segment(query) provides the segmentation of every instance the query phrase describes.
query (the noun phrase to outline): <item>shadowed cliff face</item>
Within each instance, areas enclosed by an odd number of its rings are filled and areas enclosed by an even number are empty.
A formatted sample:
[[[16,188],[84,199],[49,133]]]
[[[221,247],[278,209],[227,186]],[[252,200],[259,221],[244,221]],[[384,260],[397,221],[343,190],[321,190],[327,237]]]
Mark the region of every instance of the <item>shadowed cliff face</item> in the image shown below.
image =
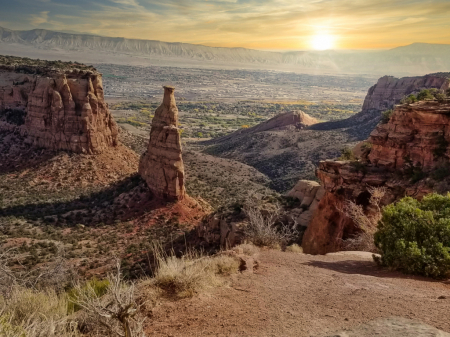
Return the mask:
[[[346,200],[351,200],[361,205],[368,206],[368,186],[386,186],[387,192],[381,203],[385,205],[394,202],[405,196],[411,196],[419,199],[434,190],[440,190],[442,185],[448,186],[447,178],[433,178],[436,171],[449,166],[450,150],[450,99],[445,102],[428,101],[407,105],[401,105],[396,107],[392,116],[388,123],[378,125],[368,140],[372,145],[370,152],[361,160],[357,162],[341,161],[321,161],[316,171],[316,175],[320,180],[326,191],[325,197],[321,200],[318,207],[304,236],[302,245],[305,253],[314,254],[323,254],[340,250],[342,241],[359,232],[357,226],[348,218],[341,213]],[[370,209],[366,207],[366,211],[370,213]]]
[[[37,67],[5,66],[0,66],[0,130],[16,130],[26,137],[26,142],[32,145],[53,150],[67,150],[79,153],[100,153],[109,148],[117,145],[118,129],[104,100],[101,73],[89,70],[65,70],[45,69]]]
[[[178,127],[178,111],[175,100],[173,87],[164,87],[164,97],[162,105],[158,107],[153,118],[149,145],[147,150],[140,159],[139,172],[153,192],[158,196],[163,198],[180,200],[184,198],[185,194],[184,177],[184,167],[182,157],[182,152],[180,138],[180,133]]]

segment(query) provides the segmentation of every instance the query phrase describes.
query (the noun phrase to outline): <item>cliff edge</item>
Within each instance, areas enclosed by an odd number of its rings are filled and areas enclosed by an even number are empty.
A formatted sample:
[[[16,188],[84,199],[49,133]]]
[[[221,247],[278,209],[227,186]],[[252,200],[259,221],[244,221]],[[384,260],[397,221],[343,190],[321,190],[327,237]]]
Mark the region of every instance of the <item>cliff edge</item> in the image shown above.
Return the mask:
[[[343,240],[351,237],[359,232],[358,227],[347,217],[342,212],[346,200],[351,200],[366,208],[366,212],[370,212],[369,203],[370,194],[367,189],[368,186],[384,186],[388,189],[382,201],[383,206],[407,196],[419,198],[433,191],[449,190],[448,177],[450,173],[450,99],[443,102],[427,101],[396,106],[388,123],[380,123],[371,134],[367,142],[366,152],[359,161],[337,161],[329,160],[320,162],[316,174],[326,191],[325,195],[320,202],[305,233],[302,244],[304,252],[310,254],[322,254],[338,251]]]
[[[73,152],[91,154],[100,153],[108,148],[118,146],[118,128],[110,113],[104,99],[102,79],[102,75],[93,68],[78,64],[72,64],[60,62],[51,62],[0,56],[0,130],[17,130],[25,137],[28,144],[53,150],[68,150]]]

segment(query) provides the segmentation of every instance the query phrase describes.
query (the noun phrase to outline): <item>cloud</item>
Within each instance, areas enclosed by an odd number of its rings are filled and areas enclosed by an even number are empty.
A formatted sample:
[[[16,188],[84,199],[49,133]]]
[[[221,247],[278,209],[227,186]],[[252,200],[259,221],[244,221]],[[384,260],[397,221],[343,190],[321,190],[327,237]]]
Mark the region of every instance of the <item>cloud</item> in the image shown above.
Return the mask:
[[[35,25],[40,25],[48,22],[49,12],[50,11],[43,11],[38,14],[35,14],[31,15],[31,23]]]
[[[387,48],[419,41],[441,43],[450,43],[450,23],[447,16],[450,11],[450,1],[444,0],[335,0],[135,0],[50,0],[15,0],[9,5],[11,9],[2,9],[0,20],[12,22],[12,26],[17,27],[19,21],[24,26],[41,26],[49,29],[82,31],[100,35],[204,44],[218,46],[259,48],[264,49],[304,49],[309,47],[311,37],[319,33],[326,33],[335,36],[340,48]],[[26,13],[27,8],[32,12]]]

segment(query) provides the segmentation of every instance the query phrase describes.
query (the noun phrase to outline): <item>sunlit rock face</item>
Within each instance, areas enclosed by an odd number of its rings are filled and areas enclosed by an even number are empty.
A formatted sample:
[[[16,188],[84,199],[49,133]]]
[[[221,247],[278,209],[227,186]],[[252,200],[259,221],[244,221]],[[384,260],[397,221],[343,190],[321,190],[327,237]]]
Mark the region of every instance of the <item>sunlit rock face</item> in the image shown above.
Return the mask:
[[[428,89],[433,88],[441,90],[447,90],[450,86],[449,76],[442,76],[439,74],[431,74],[425,76],[396,78],[392,76],[387,76],[381,77],[375,85],[370,88],[363,104],[362,111],[369,111],[373,110],[380,111],[391,109],[396,104],[398,104],[403,97],[413,93],[416,93],[423,89]]]
[[[92,154],[101,152],[118,144],[118,128],[104,100],[101,74],[95,71],[73,69],[64,71],[55,69],[42,68],[30,66],[0,66],[0,129],[16,130],[26,137],[26,142],[34,146],[55,150],[66,150],[74,152]]]
[[[174,88],[166,86],[164,89],[164,97],[162,105],[156,109],[152,124],[148,148],[141,158],[139,169],[139,173],[147,183],[150,189],[154,192],[156,196],[166,199],[182,200],[185,196],[184,175],[184,167],[182,157],[182,151],[180,137],[180,131],[178,127],[178,111],[175,100],[174,93]]]
[[[438,188],[441,183],[448,189],[448,180],[438,181],[425,178],[414,181],[408,174],[408,168],[414,167],[417,172],[423,172],[425,177],[437,169],[448,168],[448,161],[450,157],[450,99],[445,102],[428,101],[396,106],[389,122],[379,124],[372,132],[368,140],[371,145],[370,152],[364,154],[362,159],[358,162],[340,161],[329,160],[320,162],[316,174],[326,192],[314,213],[308,228],[303,238],[302,246],[305,253],[314,254],[324,254],[340,250],[343,240],[350,238],[360,231],[353,221],[344,215],[342,211],[345,207],[345,203],[349,200],[363,206],[368,215],[372,210],[369,204],[370,194],[367,187],[386,186],[386,193],[381,205],[386,205],[396,201],[407,195],[418,199]]]

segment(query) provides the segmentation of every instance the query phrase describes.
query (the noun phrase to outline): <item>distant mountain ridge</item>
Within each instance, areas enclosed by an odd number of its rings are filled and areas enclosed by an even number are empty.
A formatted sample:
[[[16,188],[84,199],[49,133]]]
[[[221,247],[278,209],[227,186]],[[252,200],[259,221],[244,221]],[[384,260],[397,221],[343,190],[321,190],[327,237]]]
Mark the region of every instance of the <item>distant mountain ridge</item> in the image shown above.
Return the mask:
[[[181,63],[192,61],[222,64],[247,65],[264,67],[271,66],[281,66],[285,69],[323,71],[327,72],[391,75],[423,75],[427,73],[446,72],[450,70],[450,45],[444,44],[435,44],[417,43],[388,50],[374,51],[350,51],[346,50],[273,52],[239,48],[212,47],[186,43],[131,39],[116,37],[107,37],[85,34],[75,34],[58,32],[42,29],[37,29],[26,31],[17,31],[0,27],[0,45],[15,45],[45,51],[57,53],[58,50],[74,52],[81,52],[92,51],[140,57],[177,60]],[[98,63],[107,62],[100,59]]]

